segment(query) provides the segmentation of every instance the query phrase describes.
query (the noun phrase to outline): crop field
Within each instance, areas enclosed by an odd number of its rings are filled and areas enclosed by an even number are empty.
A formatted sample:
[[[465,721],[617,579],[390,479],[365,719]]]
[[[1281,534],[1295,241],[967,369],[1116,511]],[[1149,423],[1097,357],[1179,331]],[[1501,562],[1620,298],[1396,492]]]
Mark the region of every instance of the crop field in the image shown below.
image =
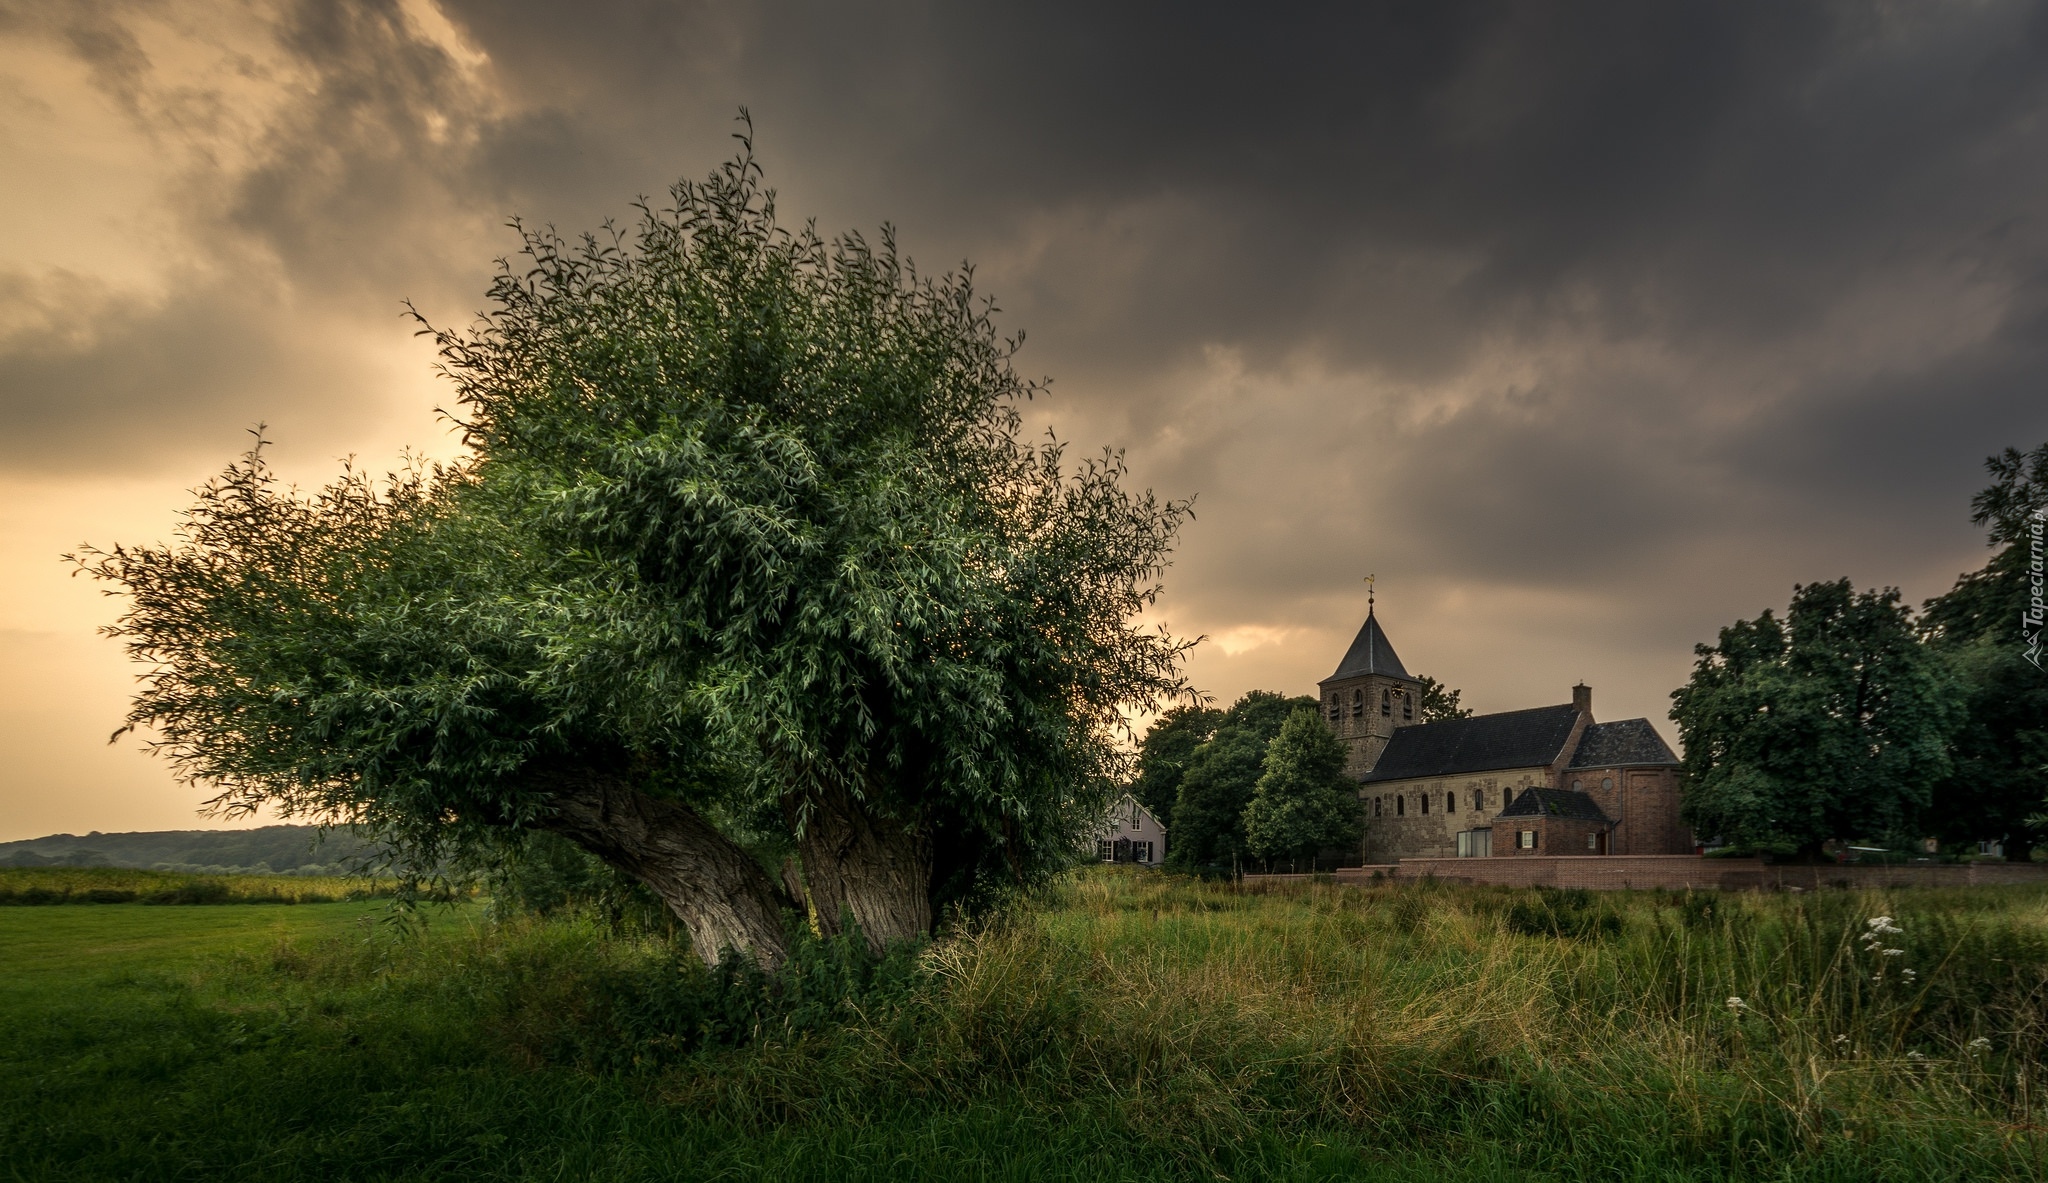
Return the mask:
[[[774,979],[732,964],[706,971],[686,951],[582,917],[497,917],[487,900],[424,909],[425,927],[393,923],[387,902],[364,900],[271,907],[102,903],[0,908],[0,1179],[882,1179],[1885,1180],[2047,1178],[2048,892],[2027,888],[1728,896],[1540,893],[1416,884],[1362,888],[1303,884],[1253,891],[1122,869],[1090,869],[994,925],[880,962],[813,941]]]

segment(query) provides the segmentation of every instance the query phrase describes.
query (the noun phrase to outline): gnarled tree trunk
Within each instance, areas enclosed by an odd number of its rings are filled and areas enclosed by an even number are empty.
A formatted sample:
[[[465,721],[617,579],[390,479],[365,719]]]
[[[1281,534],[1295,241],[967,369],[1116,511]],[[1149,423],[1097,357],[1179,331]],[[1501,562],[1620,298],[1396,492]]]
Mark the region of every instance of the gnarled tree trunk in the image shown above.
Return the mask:
[[[785,802],[785,813],[797,835],[804,884],[819,927],[828,935],[842,931],[842,917],[850,916],[874,951],[929,935],[932,925],[930,897],[931,861],[927,837],[918,828],[874,812],[841,787],[828,787]]]
[[[699,956],[713,964],[727,948],[751,954],[766,969],[780,965],[788,953],[788,935],[783,928],[783,910],[791,903],[758,862],[687,805],[642,793],[623,778],[592,771],[568,770],[548,777],[557,810],[541,823],[648,886],[683,923]]]

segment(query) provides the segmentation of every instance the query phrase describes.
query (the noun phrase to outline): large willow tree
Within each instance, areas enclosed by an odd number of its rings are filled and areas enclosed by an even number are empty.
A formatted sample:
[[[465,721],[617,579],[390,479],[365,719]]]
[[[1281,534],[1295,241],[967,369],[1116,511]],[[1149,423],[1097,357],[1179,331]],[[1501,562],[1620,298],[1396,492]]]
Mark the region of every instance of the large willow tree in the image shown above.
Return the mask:
[[[893,246],[784,229],[747,149],[704,182],[676,185],[669,208],[642,207],[638,228],[570,241],[522,229],[523,251],[490,288],[491,309],[467,331],[431,330],[458,393],[469,458],[375,482],[353,471],[312,497],[278,487],[257,449],[204,488],[171,546],[84,552],[81,565],[131,598],[114,630],[150,669],[129,717],[192,780],[219,786],[218,807],[345,818],[437,859],[551,829],[647,884],[675,911],[705,958],[735,947],[776,963],[793,905],[831,932],[850,918],[875,946],[928,933],[940,911],[1042,876],[1072,855],[1122,771],[1117,737],[1127,713],[1180,695],[1182,642],[1138,627],[1187,506],[1128,492],[1117,456],[1072,466],[1057,445],[1022,442],[1017,403],[1032,393],[966,274],[919,277]]]

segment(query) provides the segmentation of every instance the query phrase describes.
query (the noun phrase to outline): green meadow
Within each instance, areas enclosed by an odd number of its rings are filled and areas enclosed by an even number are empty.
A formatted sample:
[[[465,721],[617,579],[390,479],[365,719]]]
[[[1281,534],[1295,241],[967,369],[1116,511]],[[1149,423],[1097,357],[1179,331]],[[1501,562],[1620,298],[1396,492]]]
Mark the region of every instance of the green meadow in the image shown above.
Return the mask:
[[[1537,893],[1425,885],[1293,885],[1261,892],[1108,867],[1085,871],[991,925],[879,963],[814,941],[773,980],[735,964],[708,971],[662,940],[576,917],[497,917],[487,900],[424,908],[425,925],[396,923],[386,901],[305,902],[289,907],[99,903],[0,908],[0,1179],[850,1179],[1913,1180],[2047,1177],[2048,892],[2026,889],[1707,895]]]

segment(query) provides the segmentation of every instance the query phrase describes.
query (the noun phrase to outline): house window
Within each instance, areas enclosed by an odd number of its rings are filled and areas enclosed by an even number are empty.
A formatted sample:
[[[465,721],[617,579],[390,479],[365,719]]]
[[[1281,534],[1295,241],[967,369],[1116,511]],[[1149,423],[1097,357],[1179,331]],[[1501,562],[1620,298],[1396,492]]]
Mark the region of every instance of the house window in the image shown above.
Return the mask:
[[[1582,791],[1582,782],[1575,778],[1572,783],[1572,787],[1573,791]]]
[[[1396,815],[1401,816],[1405,815],[1405,795],[1397,795],[1396,802],[1397,808]]]
[[[1597,835],[1592,833],[1588,833],[1586,841],[1588,851],[1597,851]]]
[[[1137,863],[1150,864],[1153,860],[1152,855],[1153,843],[1149,841],[1133,841],[1131,845],[1132,861]]]
[[[1380,712],[1383,717],[1391,717],[1390,692],[1383,687],[1381,698],[1380,707]]]
[[[1613,781],[1611,777],[1602,777],[1601,787],[1603,791],[1611,791],[1613,788]]]
[[[1537,832],[1532,830],[1523,830],[1518,832],[1518,848],[1530,850],[1536,849],[1537,843]]]
[[[1098,860],[1104,862],[1112,862],[1114,857],[1114,847],[1113,842],[1106,840],[1099,840],[1097,845],[1098,849]]]

